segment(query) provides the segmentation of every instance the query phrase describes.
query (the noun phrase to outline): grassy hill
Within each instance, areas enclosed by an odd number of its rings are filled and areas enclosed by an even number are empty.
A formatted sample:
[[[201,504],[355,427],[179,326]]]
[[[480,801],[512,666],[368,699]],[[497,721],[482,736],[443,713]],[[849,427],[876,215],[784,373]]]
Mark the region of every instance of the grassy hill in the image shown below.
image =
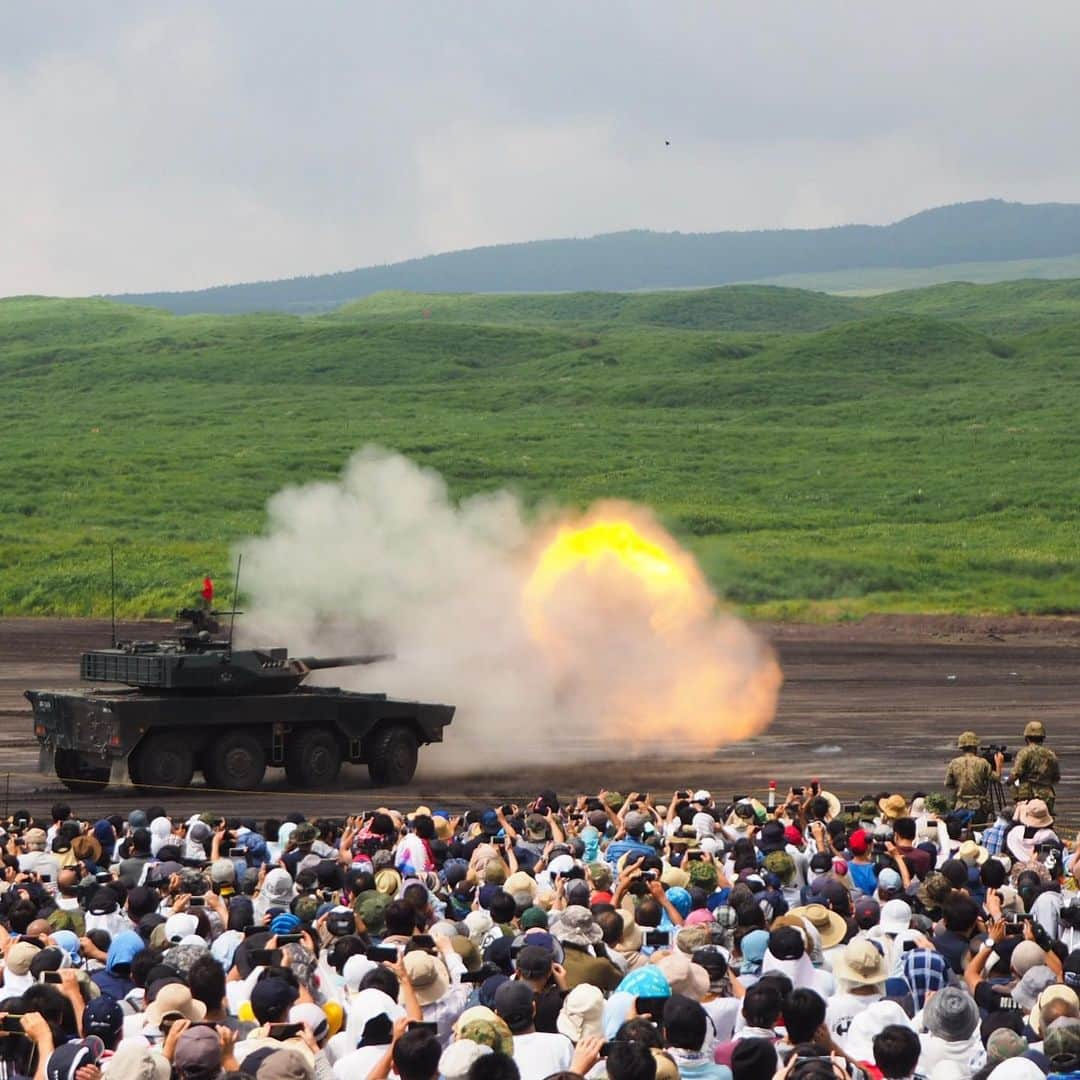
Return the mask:
[[[762,615],[835,617],[873,611],[1065,611],[1080,608],[1080,476],[1075,416],[1080,365],[1080,281],[937,287],[876,297],[847,298],[760,286],[672,293],[521,296],[375,296],[328,316],[178,316],[99,300],[67,301],[27,298],[0,301],[0,409],[5,480],[0,491],[0,613],[105,613],[108,544],[117,546],[124,614],[167,614],[207,571],[227,577],[230,543],[261,528],[265,499],[284,484],[335,475],[354,448],[379,442],[442,471],[458,495],[510,485],[528,500],[582,505],[602,496],[649,503],[698,555],[719,589],[744,610]]]
[[[890,280],[900,273],[923,274],[948,268],[945,280],[1040,276],[1063,276],[1060,263],[1080,258],[1080,204],[1021,204],[992,199],[933,208],[885,226],[849,225],[831,228],[732,231],[711,233],[663,233],[635,230],[583,238],[569,238],[487,246],[336,273],[214,287],[195,291],[146,293],[112,297],[128,303],[157,306],[180,314],[279,311],[302,314],[331,310],[351,300],[384,291],[479,293],[693,288],[787,276],[783,284],[830,288],[820,282],[834,275],[847,282]],[[901,281],[890,288],[928,284],[928,280]],[[869,284],[846,285],[843,290],[882,287]]]

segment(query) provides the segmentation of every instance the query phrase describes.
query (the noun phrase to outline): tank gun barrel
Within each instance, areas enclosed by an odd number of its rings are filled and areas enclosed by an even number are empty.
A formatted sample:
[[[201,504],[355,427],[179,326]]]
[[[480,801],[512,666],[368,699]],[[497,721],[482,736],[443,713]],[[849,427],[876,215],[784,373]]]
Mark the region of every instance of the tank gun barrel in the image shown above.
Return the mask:
[[[368,665],[395,658],[393,654],[373,654],[369,655],[354,655],[331,657],[305,657],[297,658],[299,664],[312,671],[354,666],[361,666]]]

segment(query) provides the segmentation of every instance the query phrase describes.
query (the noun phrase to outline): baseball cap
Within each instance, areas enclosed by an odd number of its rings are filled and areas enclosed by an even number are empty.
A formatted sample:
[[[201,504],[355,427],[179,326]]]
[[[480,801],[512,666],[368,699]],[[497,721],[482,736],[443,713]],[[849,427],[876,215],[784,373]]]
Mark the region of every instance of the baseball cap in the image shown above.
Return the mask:
[[[865,930],[877,924],[880,917],[880,905],[874,898],[865,896],[858,899],[854,905],[854,917],[860,928]]]
[[[295,1002],[298,995],[297,989],[283,979],[271,977],[260,979],[251,992],[251,1007],[257,1021],[261,1024],[281,1021]]]
[[[707,803],[711,801],[712,797],[709,791],[704,789],[700,789],[694,793],[691,801],[694,803]]]
[[[886,867],[879,872],[878,881],[878,892],[882,893],[896,891],[902,889],[902,880],[900,874],[895,870],[890,867]]]
[[[553,951],[538,945],[528,944],[521,949],[516,958],[516,970],[525,978],[537,978],[550,973],[554,957]]]
[[[77,1070],[85,1066],[97,1064],[104,1050],[101,1040],[95,1037],[91,1037],[66,1043],[56,1048],[49,1057],[46,1067],[46,1080],[74,1080]]]
[[[327,915],[325,923],[328,932],[335,937],[339,937],[356,933],[356,923],[354,913],[351,909],[339,906],[332,909]]]
[[[236,874],[235,865],[231,860],[225,859],[218,859],[210,866],[210,878],[213,883],[219,885],[231,884],[235,882]]]
[[[171,916],[165,922],[164,931],[166,940],[174,944],[179,943],[182,939],[198,932],[198,919],[193,915],[186,913],[179,913]]]
[[[176,1069],[183,1078],[207,1078],[215,1076],[221,1068],[222,1054],[220,1039],[215,1028],[204,1026],[186,1028],[180,1035],[173,1054],[173,1062]]]
[[[83,1030],[85,1035],[93,1035],[99,1037],[106,1046],[112,1047],[122,1032],[124,1017],[123,1008],[113,999],[105,994],[89,1002],[83,1013]]]
[[[532,989],[522,982],[508,981],[499,987],[495,995],[495,1013],[504,1020],[513,1034],[521,1034],[533,1023],[535,995]]]

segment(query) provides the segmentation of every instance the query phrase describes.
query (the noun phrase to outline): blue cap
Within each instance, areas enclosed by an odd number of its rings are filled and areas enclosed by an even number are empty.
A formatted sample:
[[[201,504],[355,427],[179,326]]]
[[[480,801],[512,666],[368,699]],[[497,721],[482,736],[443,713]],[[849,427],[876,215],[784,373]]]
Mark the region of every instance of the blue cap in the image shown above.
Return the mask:
[[[647,965],[628,973],[615,990],[629,993],[636,997],[656,998],[667,997],[671,996],[671,988],[666,979],[657,967],[652,965]]]
[[[270,929],[273,934],[288,934],[293,933],[299,929],[302,924],[300,919],[296,915],[289,913],[283,913],[274,917],[270,924]]]

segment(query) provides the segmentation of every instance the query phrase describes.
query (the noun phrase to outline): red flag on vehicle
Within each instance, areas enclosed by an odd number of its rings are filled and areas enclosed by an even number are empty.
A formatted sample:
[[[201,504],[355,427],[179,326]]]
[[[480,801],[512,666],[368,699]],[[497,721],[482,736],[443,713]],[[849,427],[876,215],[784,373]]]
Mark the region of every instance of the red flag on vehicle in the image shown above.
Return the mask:
[[[212,580],[208,577],[204,577],[201,592],[202,598],[208,603],[212,602],[214,594],[214,586]]]

